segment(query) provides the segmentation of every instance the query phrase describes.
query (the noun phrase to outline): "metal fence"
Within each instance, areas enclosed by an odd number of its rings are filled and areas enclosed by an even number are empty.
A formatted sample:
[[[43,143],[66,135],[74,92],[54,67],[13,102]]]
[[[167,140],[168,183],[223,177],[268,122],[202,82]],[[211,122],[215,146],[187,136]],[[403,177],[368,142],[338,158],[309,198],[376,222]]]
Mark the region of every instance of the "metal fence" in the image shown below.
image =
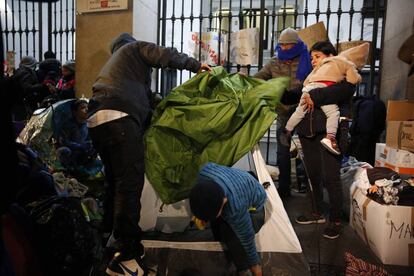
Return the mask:
[[[361,72],[363,80],[356,91],[361,95],[379,95],[379,90],[381,63],[381,53],[385,23],[386,0],[278,0],[251,0],[247,1],[215,0],[158,0],[158,43],[164,46],[176,47],[179,51],[189,53],[188,41],[193,32],[198,32],[198,36],[202,38],[202,32],[217,31],[218,41],[222,41],[220,37],[245,28],[259,28],[258,63],[244,66],[226,60],[222,63],[229,72],[239,71],[243,68],[251,75],[258,71],[274,54],[274,49],[281,31],[288,27],[301,29],[318,22],[324,22],[329,39],[334,44],[345,41],[363,40],[371,42],[370,62]],[[189,79],[192,74],[186,71],[177,71],[176,70],[158,70],[157,75],[156,91],[164,95],[174,87]],[[272,125],[260,144],[268,164],[276,164],[276,156],[269,152],[275,152],[276,126]],[[231,36],[227,36],[227,43],[223,52],[221,42],[217,46],[218,61],[222,61],[221,56],[224,52],[230,57]],[[202,43],[198,44],[198,54],[192,55],[199,60],[202,60]]]
[[[62,62],[75,58],[75,0],[63,0],[53,3],[38,3],[15,0],[0,0],[1,33],[5,52],[15,52],[15,63],[17,67],[21,57],[28,55],[34,56],[40,62],[43,58],[43,53],[48,50],[52,50]]]
[[[332,43],[336,44],[343,41],[360,40],[371,41],[372,48],[370,62],[363,71],[363,83],[360,87],[361,94],[369,95],[378,94],[379,73],[381,66],[382,33],[385,25],[386,0],[375,1],[371,0],[285,0],[281,1],[261,0],[238,1],[224,0],[158,0],[158,25],[159,43],[164,46],[172,46],[183,52],[189,52],[186,45],[192,32],[198,32],[200,38],[203,32],[216,31],[221,42],[221,36],[246,28],[259,28],[259,35],[260,39],[258,49],[258,63],[245,66],[225,61],[224,65],[229,72],[240,71],[244,66],[252,74],[262,67],[264,63],[274,55],[274,49],[280,32],[287,27],[301,29],[320,21],[324,22],[327,30],[327,34]],[[179,84],[191,77],[191,73],[165,70],[160,72],[157,85],[157,91],[164,93]],[[229,56],[232,41],[228,35],[226,50],[219,48],[223,46],[219,42],[217,53],[219,61],[223,52]],[[198,59],[202,58],[200,42],[199,46]]]

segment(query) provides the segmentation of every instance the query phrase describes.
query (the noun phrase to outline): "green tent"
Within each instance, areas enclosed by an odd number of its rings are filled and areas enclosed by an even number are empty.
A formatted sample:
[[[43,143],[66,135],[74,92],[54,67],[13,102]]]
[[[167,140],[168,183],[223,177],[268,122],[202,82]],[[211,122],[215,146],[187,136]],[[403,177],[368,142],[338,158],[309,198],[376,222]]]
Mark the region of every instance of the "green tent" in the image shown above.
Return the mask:
[[[152,119],[151,125],[145,136],[146,149],[145,156],[146,175],[162,201],[167,204],[173,203],[186,198],[195,182],[198,172],[206,162],[215,162],[219,164],[230,166],[236,162],[256,145],[276,118],[275,108],[279,105],[281,96],[289,84],[289,78],[278,78],[266,81],[243,76],[239,74],[228,74],[223,67],[216,67],[210,73],[206,72],[197,75],[183,84],[175,88],[157,107]]]

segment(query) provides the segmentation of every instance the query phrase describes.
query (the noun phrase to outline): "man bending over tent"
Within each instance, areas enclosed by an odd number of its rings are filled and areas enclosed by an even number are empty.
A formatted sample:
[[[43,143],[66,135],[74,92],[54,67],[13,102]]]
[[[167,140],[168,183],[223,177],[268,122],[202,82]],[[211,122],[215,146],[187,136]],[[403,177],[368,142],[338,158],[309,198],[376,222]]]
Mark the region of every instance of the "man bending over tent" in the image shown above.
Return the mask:
[[[256,227],[257,218],[264,218],[264,205],[266,198],[266,193],[262,185],[251,175],[247,172],[237,169],[223,166],[212,163],[207,163],[201,170],[198,175],[197,183],[191,190],[189,199],[191,208],[194,215],[199,219],[205,221],[210,221],[212,229],[215,239],[220,241],[225,244],[228,250],[228,255],[235,265],[240,273],[249,270],[256,276],[262,276],[261,261],[256,249],[255,242],[255,234],[259,229],[262,224]]]

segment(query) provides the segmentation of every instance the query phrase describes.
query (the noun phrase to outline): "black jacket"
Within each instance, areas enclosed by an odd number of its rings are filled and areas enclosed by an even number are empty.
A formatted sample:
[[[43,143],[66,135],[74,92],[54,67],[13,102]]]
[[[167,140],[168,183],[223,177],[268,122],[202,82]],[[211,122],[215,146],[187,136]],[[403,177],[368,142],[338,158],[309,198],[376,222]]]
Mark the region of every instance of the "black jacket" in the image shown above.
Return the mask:
[[[30,107],[31,111],[34,111],[38,107],[37,105],[49,94],[48,89],[46,86],[39,82],[35,71],[31,69],[24,67],[19,67],[16,71],[12,78],[15,83],[17,90],[15,91],[16,95],[16,104],[22,104],[24,103]]]
[[[55,86],[61,75],[61,62],[56,59],[52,58],[48,59],[46,59],[39,64],[39,68],[37,72],[38,79],[40,83],[43,83],[43,81],[48,80],[52,82]]]
[[[349,108],[350,102],[355,91],[355,85],[345,81],[327,87],[314,89],[310,91],[310,95],[315,105],[314,113],[307,113],[302,121],[298,125],[296,129],[299,136],[310,137],[308,136],[313,136],[318,133],[326,133],[326,117],[324,113],[320,108],[321,106],[331,104],[337,104],[340,109],[341,116],[350,116],[350,112]],[[281,100],[283,104],[293,104],[298,103],[302,94],[301,88],[286,91]]]
[[[187,69],[193,72],[197,72],[201,65],[197,60],[179,52],[174,48],[165,48],[152,43],[140,41],[135,41],[127,44],[121,47],[115,52],[104,66],[98,76],[97,80],[93,86],[93,95],[89,105],[90,115],[99,110],[108,109],[122,111],[132,116],[140,125],[144,129],[148,127],[150,121],[151,113],[150,101],[151,95],[151,75],[152,67],[159,68]]]

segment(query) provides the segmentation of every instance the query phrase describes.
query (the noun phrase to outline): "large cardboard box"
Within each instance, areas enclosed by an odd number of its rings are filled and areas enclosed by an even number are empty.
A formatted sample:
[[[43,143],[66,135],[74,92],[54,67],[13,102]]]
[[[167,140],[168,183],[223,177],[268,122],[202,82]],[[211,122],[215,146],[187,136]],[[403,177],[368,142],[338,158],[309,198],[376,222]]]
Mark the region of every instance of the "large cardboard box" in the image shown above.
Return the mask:
[[[381,260],[383,264],[391,265],[414,266],[414,207],[385,205],[380,204],[370,199],[364,195],[360,189],[353,185],[351,191],[350,225],[360,237],[377,256]]]
[[[386,144],[391,147],[405,150],[414,151],[414,102],[404,101],[388,101],[387,119],[387,123]]]
[[[387,167],[401,174],[410,175],[414,175],[414,153],[404,150],[392,148],[383,143],[376,143],[375,160],[375,167]]]

